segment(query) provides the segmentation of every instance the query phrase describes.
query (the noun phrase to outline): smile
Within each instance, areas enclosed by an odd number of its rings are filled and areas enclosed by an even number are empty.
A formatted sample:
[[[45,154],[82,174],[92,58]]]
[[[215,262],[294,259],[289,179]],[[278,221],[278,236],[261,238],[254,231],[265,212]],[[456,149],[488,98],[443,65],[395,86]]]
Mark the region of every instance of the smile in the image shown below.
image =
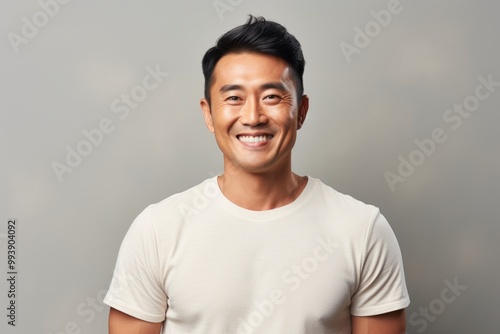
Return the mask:
[[[252,136],[244,135],[240,135],[236,137],[239,139],[237,140],[239,140],[246,143],[256,143],[263,142],[269,140],[274,136],[270,135],[266,135]]]

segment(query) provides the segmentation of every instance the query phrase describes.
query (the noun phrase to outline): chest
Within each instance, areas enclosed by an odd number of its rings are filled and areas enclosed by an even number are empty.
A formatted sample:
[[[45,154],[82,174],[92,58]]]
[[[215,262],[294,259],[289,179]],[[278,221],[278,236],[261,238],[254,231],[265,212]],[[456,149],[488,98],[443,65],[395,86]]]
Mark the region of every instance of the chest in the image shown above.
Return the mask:
[[[352,264],[345,255],[345,249],[333,231],[305,229],[296,230],[292,228],[272,229],[249,227],[249,229],[233,228],[229,226],[223,229],[198,227],[184,234],[168,265],[168,273],[165,285],[168,297],[167,321],[189,324],[204,323],[222,327],[213,330],[233,331],[258,324],[258,328],[286,322],[299,329],[309,323],[313,326],[331,326],[349,316],[350,295],[353,289]]]

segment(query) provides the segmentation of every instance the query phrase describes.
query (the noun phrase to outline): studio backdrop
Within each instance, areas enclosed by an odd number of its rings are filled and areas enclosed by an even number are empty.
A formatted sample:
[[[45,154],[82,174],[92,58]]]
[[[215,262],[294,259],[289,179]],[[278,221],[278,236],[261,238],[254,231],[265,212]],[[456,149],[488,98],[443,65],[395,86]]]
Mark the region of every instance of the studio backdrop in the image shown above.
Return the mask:
[[[147,206],[222,172],[222,157],[211,133],[206,129],[198,103],[203,94],[202,57],[222,33],[246,21],[249,13],[282,23],[302,44],[307,64],[304,77],[305,92],[310,98],[310,110],[303,128],[299,130],[292,161],[295,173],[317,177],[337,190],[379,207],[393,228],[402,250],[411,303],[407,311],[407,333],[472,333],[495,334],[500,326],[500,223],[497,210],[500,198],[500,115],[500,49],[498,40],[500,4],[492,0],[278,1],[250,0],[130,1],[25,0],[0,2],[0,145],[1,149],[0,178],[0,333],[81,334],[107,333],[108,308],[102,301],[110,282],[120,244],[133,219]]]

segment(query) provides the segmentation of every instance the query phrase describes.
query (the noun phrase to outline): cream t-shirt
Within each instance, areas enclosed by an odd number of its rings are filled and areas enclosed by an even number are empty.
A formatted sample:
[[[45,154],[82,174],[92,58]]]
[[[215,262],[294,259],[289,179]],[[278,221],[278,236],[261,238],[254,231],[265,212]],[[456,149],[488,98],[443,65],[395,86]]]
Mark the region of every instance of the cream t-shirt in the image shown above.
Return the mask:
[[[234,334],[267,333],[308,334],[351,333],[350,317],[376,315],[408,307],[409,302],[400,250],[395,236],[388,223],[376,207],[368,205],[336,191],[312,176],[300,196],[290,204],[268,211],[251,211],[237,206],[222,195],[215,176],[184,192],[176,194],[145,209],[133,222],[122,243],[110,288],[104,302],[110,306],[140,319],[151,322],[163,322],[162,334]]]

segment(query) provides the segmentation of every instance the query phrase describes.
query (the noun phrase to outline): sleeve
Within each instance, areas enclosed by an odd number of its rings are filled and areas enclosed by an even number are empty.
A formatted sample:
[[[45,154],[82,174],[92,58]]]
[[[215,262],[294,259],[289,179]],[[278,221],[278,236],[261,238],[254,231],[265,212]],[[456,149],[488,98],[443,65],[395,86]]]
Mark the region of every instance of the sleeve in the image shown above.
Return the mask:
[[[392,230],[384,216],[380,214],[377,209],[377,213],[366,235],[360,273],[357,289],[353,295],[351,301],[351,314],[355,316],[368,316],[381,314],[405,308],[409,305],[410,301],[407,290],[401,253],[397,240]]]
[[[161,282],[161,270],[155,230],[148,213],[147,208],[135,219],[124,238],[120,248],[116,265],[110,287],[104,300],[107,305],[142,320],[152,322],[164,322],[167,306],[167,296]]]

